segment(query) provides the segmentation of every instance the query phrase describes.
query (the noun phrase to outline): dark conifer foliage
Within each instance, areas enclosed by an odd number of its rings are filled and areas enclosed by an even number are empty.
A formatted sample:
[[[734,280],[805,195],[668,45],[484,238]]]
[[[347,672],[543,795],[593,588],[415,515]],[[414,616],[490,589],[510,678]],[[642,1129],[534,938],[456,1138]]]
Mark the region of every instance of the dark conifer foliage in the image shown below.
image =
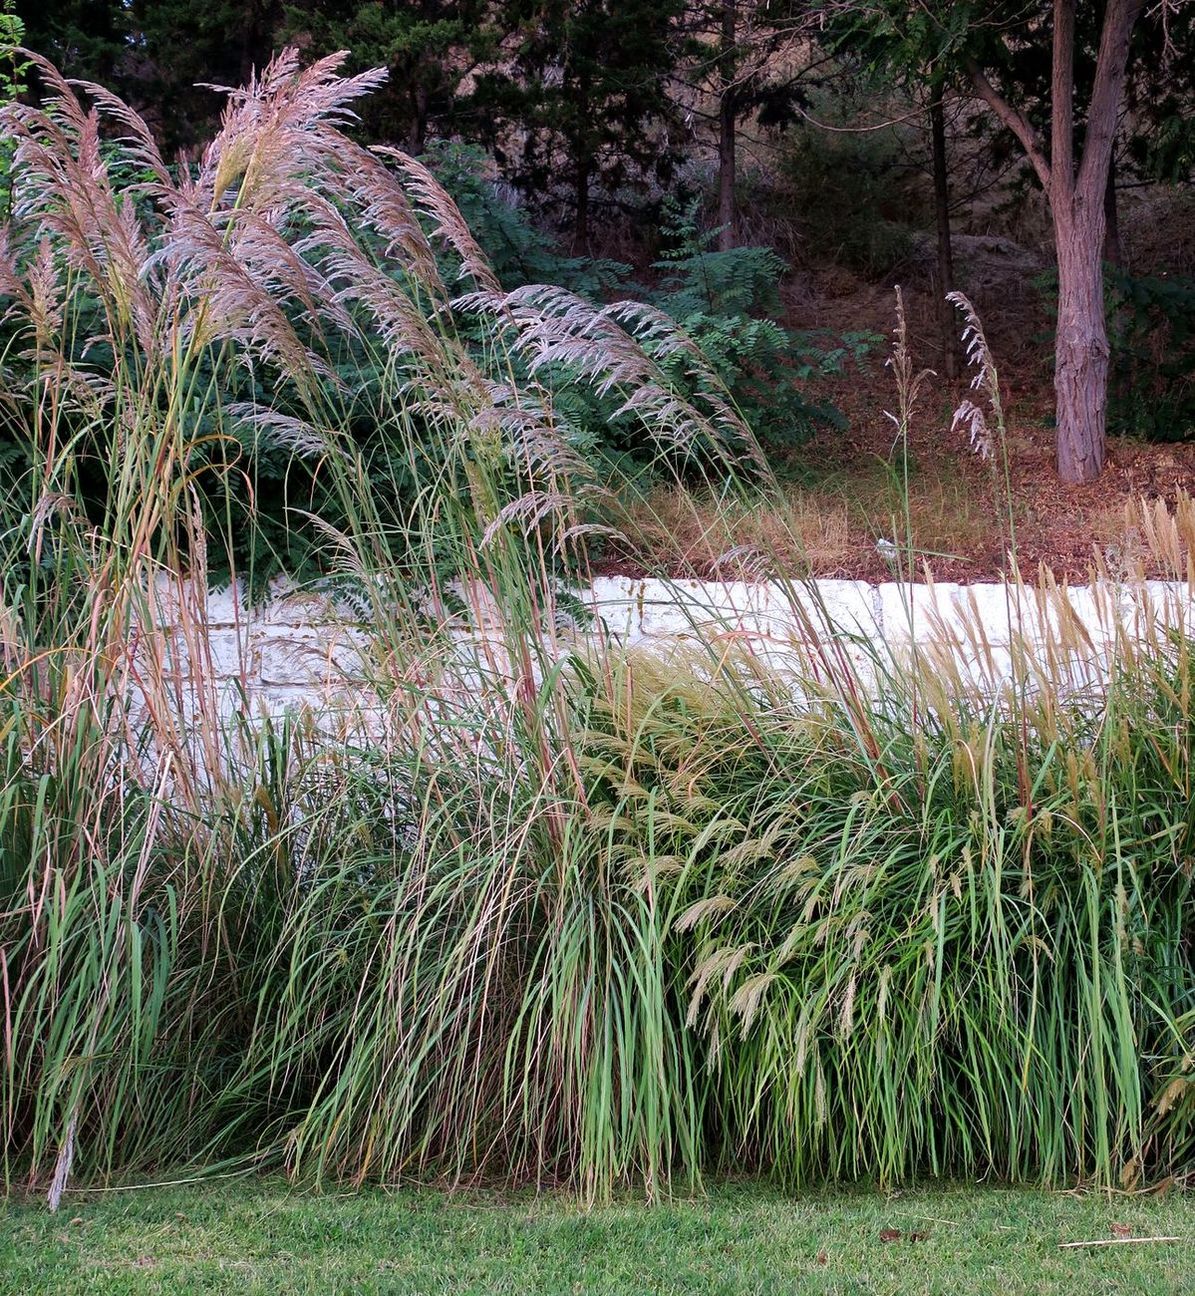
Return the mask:
[[[948,376],[956,370],[945,295],[954,285],[953,243],[962,186],[951,167],[980,155],[1013,195],[1039,190],[1050,218],[1042,246],[1055,263],[1050,285],[1060,322],[1054,338],[1058,473],[1068,481],[1089,481],[1101,473],[1108,429],[1177,439],[1188,435],[1192,361],[1180,306],[1193,290],[1186,262],[1139,271],[1125,261],[1124,196],[1149,185],[1188,189],[1195,174],[1195,5],[1186,0],[1113,0],[1097,6],[1066,0],[931,0],[282,0],[0,0],[0,10],[24,20],[24,43],[70,76],[106,85],[142,114],[167,157],[194,155],[216,127],[222,96],[211,87],[241,85],[286,45],[310,59],[343,49],[352,72],[382,66],[389,79],[358,111],[355,139],[442,159],[474,148],[484,153],[484,178],[566,254],[597,259],[583,276],[608,286],[620,277],[609,263],[631,260],[651,291],[652,264],[667,250],[667,212],[697,200],[697,224],[720,252],[755,245],[791,262],[832,244],[881,249],[853,261],[872,279],[895,273],[908,249],[891,231],[891,205],[869,200],[865,210],[833,210],[842,186],[775,216],[776,176],[806,169],[794,192],[817,195],[816,152],[806,146],[809,130],[865,140],[883,119],[914,124],[927,180],[923,231],[936,228],[940,369]],[[1126,372],[1139,376],[1146,356],[1151,410],[1166,410],[1162,431],[1123,390]],[[853,103],[866,120],[822,113],[828,99]],[[843,318],[842,331],[865,329],[873,322]]]

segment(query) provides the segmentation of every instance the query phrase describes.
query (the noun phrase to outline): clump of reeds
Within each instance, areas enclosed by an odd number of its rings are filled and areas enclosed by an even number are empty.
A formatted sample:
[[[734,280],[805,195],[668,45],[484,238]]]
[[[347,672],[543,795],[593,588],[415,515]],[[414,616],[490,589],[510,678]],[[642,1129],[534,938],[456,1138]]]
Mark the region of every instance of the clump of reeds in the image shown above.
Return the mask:
[[[555,416],[547,373],[614,392],[668,457],[700,439],[704,464],[765,475],[754,440],[711,380],[694,403],[671,392],[650,352],[690,345],[641,307],[596,305],[545,286],[502,295],[454,205],[420,164],[355,146],[343,129],[378,74],[342,79],[335,58],[304,68],[288,53],[232,98],[220,133],[194,171],[172,172],[136,115],[97,87],[72,87],[39,62],[46,104],[7,111],[17,146],[16,219],[0,264],[12,382],[3,413],[26,435],[31,463],[6,511],[0,812],[0,1125],[6,1180],[69,1191],[70,1180],[233,1161],[355,1181],[427,1174],[563,1183],[597,1196],[630,1182],[654,1194],[726,1169],[891,1181],[927,1172],[1112,1183],[1191,1169],[1192,1117],[1192,666],[1184,623],[1113,632],[1108,686],[1068,696],[1065,665],[1085,650],[1063,592],[1041,592],[1043,639],[1020,646],[1031,688],[986,691],[925,657],[904,665],[788,587],[796,626],[787,677],[714,625],[666,660],[562,631],[559,560],[618,505]],[[204,551],[226,540],[200,527],[197,498],[239,470],[231,432],[245,426],[321,466],[337,511],[313,525],[368,640],[373,708],[336,738],[301,716],[255,725],[204,669]],[[1187,505],[1147,516],[1147,541],[1185,572],[1195,536]],[[342,390],[335,360],[346,345],[372,356],[381,381],[366,393]],[[110,179],[110,147],[147,177],[119,193]],[[347,433],[365,401],[379,437],[366,448]],[[423,473],[413,504],[389,508],[405,473]],[[99,499],[83,466],[99,455],[112,464]],[[478,634],[454,633],[454,609],[467,611]],[[263,379],[248,402],[238,378],[247,368]]]

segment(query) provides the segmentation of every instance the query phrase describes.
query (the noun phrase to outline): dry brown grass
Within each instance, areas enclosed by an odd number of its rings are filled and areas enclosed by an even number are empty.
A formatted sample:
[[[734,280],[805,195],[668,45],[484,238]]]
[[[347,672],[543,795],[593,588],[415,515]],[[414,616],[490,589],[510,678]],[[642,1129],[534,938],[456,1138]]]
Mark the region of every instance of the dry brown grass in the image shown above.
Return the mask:
[[[607,569],[638,573],[664,565],[676,573],[728,579],[753,574],[752,561],[796,577],[890,579],[894,571],[879,542],[886,538],[904,549],[906,520],[899,486],[878,463],[873,469],[832,476],[815,485],[785,485],[779,497],[730,501],[674,485],[657,487],[629,505],[626,532],[632,544],[606,561]],[[960,471],[948,457],[932,469],[919,471],[909,484],[908,516],[919,567],[928,567],[935,579],[968,582],[989,580],[1007,566],[1007,526],[985,481]],[[1140,531],[1140,510],[1157,503],[1144,494],[1126,498],[1117,495],[1087,504],[1070,519],[1084,537],[1082,561],[1069,553],[1050,555],[1044,540],[1060,523],[1053,502],[1020,497],[1013,501],[1021,570],[1034,571],[1043,562],[1061,578],[1081,581],[1097,550],[1127,562],[1141,561],[1150,575],[1163,575]]]
[[[883,578],[889,571],[880,542],[886,539],[904,547],[906,520],[901,484],[881,463],[867,471],[835,476],[813,486],[786,484],[778,497],[730,501],[672,485],[654,490],[629,508],[636,551],[654,563],[666,553],[678,570],[695,569],[712,576],[721,572],[728,558],[745,550],[763,552],[794,576]],[[1001,528],[991,493],[982,481],[960,474],[949,460],[936,469],[918,472],[909,482],[908,517],[916,551],[939,571],[945,562],[953,574],[966,579],[969,566],[979,571],[976,555],[988,564],[993,546],[1001,546]],[[1113,537],[1124,523],[1119,513],[1104,533]]]
[[[846,504],[805,491],[791,490],[782,499],[769,501],[722,500],[672,485],[655,490],[630,508],[630,533],[640,554],[670,555],[678,568],[689,568],[712,576],[724,570],[731,556],[745,551],[765,553],[797,574],[827,574],[850,566],[855,546]]]

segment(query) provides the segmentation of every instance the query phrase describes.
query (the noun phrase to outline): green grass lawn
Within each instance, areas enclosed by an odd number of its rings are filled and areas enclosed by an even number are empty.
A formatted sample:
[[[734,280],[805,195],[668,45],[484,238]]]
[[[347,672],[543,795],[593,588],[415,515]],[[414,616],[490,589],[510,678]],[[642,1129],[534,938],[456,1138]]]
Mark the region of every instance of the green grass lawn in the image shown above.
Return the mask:
[[[652,1209],[634,1201],[588,1212],[564,1197],[449,1195],[431,1191],[311,1194],[273,1180],[69,1195],[56,1217],[39,1203],[9,1202],[0,1206],[0,1291],[7,1293],[270,1293],[598,1293],[602,1294],[889,1293],[1178,1293],[1195,1289],[1195,1196],[1113,1198],[972,1187],[926,1188],[889,1195],[872,1192],[812,1192],[791,1196],[757,1187],[720,1187],[707,1198]],[[1136,1236],[1180,1235],[1182,1242],[1060,1250],[1061,1241],[1115,1238],[1129,1230]]]

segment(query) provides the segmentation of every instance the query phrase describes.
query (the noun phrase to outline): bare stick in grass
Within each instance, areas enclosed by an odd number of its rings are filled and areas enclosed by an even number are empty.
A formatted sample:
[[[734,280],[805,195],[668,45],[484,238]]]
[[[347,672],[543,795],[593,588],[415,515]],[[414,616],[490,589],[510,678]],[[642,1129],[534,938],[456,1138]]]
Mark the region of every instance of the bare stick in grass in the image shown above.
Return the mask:
[[[1058,1244],[1060,1249],[1070,1249],[1093,1248],[1122,1245],[1136,1245],[1156,1243],[1176,1243],[1186,1241],[1182,1236],[1150,1236],[1072,1241]]]

